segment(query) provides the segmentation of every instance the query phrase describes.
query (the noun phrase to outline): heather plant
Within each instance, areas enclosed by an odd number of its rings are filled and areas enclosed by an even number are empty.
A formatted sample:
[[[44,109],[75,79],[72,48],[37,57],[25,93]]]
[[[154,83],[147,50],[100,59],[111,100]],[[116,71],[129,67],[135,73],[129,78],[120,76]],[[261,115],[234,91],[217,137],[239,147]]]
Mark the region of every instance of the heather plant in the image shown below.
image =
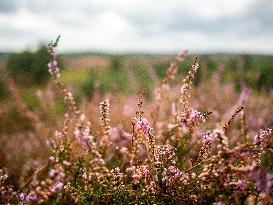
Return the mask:
[[[149,101],[145,99],[146,89],[137,97],[133,97],[129,106],[125,107],[122,97],[118,95],[119,106],[115,106],[111,95],[101,97],[94,91],[95,98],[89,105],[92,109],[83,111],[85,106],[78,106],[72,93],[60,80],[60,70],[58,66],[58,55],[55,50],[58,44],[59,37],[55,42],[51,42],[48,49],[51,59],[48,65],[48,69],[54,83],[65,102],[66,110],[59,128],[52,136],[46,138],[49,149],[49,156],[47,162],[39,166],[19,188],[6,185],[5,181],[9,178],[5,169],[0,171],[0,191],[2,203],[32,204],[36,203],[95,204],[243,204],[273,204],[272,179],[273,167],[271,158],[273,151],[272,115],[268,116],[268,127],[256,133],[247,119],[248,109],[255,110],[260,101],[253,105],[249,102],[249,91],[245,89],[238,100],[234,95],[234,105],[230,109],[219,100],[232,96],[230,86],[224,87],[219,86],[219,73],[215,73],[211,80],[213,87],[209,89],[202,87],[194,94],[200,96],[201,104],[194,103],[191,95],[194,89],[193,81],[199,68],[198,58],[196,58],[184,79],[177,85],[173,85],[179,66],[187,58],[187,51],[181,52],[167,68],[165,77],[154,91],[155,100]],[[28,117],[33,118],[33,124],[39,124],[36,116],[30,111]],[[220,108],[214,114],[216,103],[220,103]],[[37,133],[43,126],[33,126]],[[218,97],[224,92],[230,95]],[[270,107],[270,101],[263,104]],[[24,104],[15,96],[19,104]],[[114,112],[115,118],[111,118]]]

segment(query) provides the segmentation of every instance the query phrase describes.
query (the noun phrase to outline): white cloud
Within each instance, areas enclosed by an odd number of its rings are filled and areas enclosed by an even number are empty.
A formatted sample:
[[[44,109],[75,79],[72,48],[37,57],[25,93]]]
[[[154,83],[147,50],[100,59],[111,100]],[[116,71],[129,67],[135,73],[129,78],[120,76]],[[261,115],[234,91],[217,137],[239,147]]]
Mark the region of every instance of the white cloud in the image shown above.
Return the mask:
[[[133,50],[156,51],[177,51],[181,49],[188,48],[194,51],[226,51],[273,52],[273,38],[271,34],[273,30],[272,21],[269,21],[272,12],[270,0],[198,0],[194,1],[176,0],[132,0],[128,1],[120,0],[102,0],[98,1],[78,0],[57,1],[53,0],[21,0],[14,3],[13,7],[5,12],[5,8],[0,9],[0,50],[12,49],[17,50],[26,47],[34,48],[41,41],[48,42],[59,34],[62,34],[60,49],[65,50],[100,50],[123,51]],[[266,8],[264,13],[255,11],[257,4],[262,8]]]

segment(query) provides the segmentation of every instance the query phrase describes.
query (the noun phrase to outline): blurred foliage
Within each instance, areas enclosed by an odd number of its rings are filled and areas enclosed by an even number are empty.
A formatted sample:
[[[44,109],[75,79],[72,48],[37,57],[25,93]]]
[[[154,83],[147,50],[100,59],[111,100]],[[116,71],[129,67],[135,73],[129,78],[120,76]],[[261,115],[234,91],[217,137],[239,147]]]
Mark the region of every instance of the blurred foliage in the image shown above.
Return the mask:
[[[129,95],[132,90],[132,88],[129,82],[128,71],[123,65],[122,58],[121,56],[112,56],[111,59],[109,66],[105,69],[96,69],[90,70],[88,77],[88,79],[81,87],[82,90],[85,96],[90,97],[94,94],[94,90],[97,85],[100,94],[104,94],[111,91],[111,92],[115,93],[121,93],[125,95]]]
[[[26,89],[21,89],[20,95],[22,99],[27,105],[30,110],[32,110],[36,109],[40,107],[40,104],[38,99],[36,95],[36,92],[37,88],[24,88]]]
[[[137,91],[138,93],[144,90],[144,89],[148,89],[147,93],[146,91],[146,96],[150,96],[152,93],[153,81],[146,67],[143,66],[139,64],[134,64],[132,68],[136,77],[137,82],[138,86],[138,90]]]
[[[107,67],[99,67],[92,69],[67,69],[62,71],[61,78],[62,82],[71,85],[77,102],[80,102],[82,96],[89,98],[93,96],[95,90],[102,95],[110,92],[115,94],[132,95],[140,92],[148,87],[147,96],[150,97],[152,93],[154,84],[153,79],[148,70],[148,66],[142,61],[142,57],[138,57],[137,60],[124,56],[114,55],[110,57],[110,62]],[[249,87],[257,92],[270,92],[273,88],[273,56],[243,55],[202,55],[197,58],[199,58],[200,68],[195,77],[194,84],[197,85],[204,79],[210,81],[211,76],[216,72],[220,72],[220,79],[222,83],[228,83],[232,82],[238,92],[245,86]],[[19,86],[27,86],[29,87],[20,89],[20,94],[23,99],[31,110],[39,109],[39,103],[35,93],[38,84],[45,84],[49,77],[47,65],[50,60],[45,46],[41,46],[38,51],[33,53],[28,51],[16,54],[10,54],[7,59],[7,70]],[[169,59],[162,59],[151,64],[159,80],[165,77],[170,62]],[[190,69],[195,56],[189,56],[185,61],[178,66],[178,73],[175,80],[177,82],[181,80],[187,73]],[[8,99],[9,94],[1,80],[0,82],[0,98],[2,102]],[[61,99],[55,103],[55,111],[60,112],[64,112],[64,106]],[[15,119],[13,112],[11,117]],[[3,123],[9,119],[6,117]],[[109,56],[104,57],[109,59]]]
[[[13,78],[19,83],[24,86],[32,86],[33,84],[40,85],[46,83],[49,79],[47,63],[48,64],[50,60],[50,55],[48,54],[47,47],[43,45],[42,44],[36,52],[25,51],[21,53],[14,53],[9,55],[7,60],[7,64],[6,68],[11,77]],[[62,70],[63,66],[64,68],[61,58],[58,59],[59,66]]]
[[[241,90],[242,86],[246,86],[258,91],[270,91],[273,87],[273,57],[269,56],[243,55],[201,55],[199,58],[200,68],[194,80],[194,84],[198,85],[203,78],[209,80],[215,71],[220,71],[220,78],[223,83],[229,82],[233,83],[237,91]],[[121,93],[126,95],[131,93],[133,91],[139,91],[145,88],[151,89],[153,86],[153,82],[147,68],[147,66],[138,61],[132,61],[126,68],[123,63],[123,57],[119,56],[112,56],[111,61],[106,70],[101,68],[90,70],[87,78],[85,77],[81,84],[81,90],[84,94],[84,95],[89,97],[93,95],[95,85],[97,85],[100,93],[104,94],[111,91]],[[169,60],[161,60],[151,64],[158,78],[162,80],[165,76],[169,65]],[[190,69],[195,56],[189,56],[185,61],[178,66],[178,75],[175,81],[178,81],[185,76]],[[136,82],[134,87],[130,81],[129,74],[133,74],[133,77]]]
[[[169,62],[166,60],[158,63],[153,64],[153,69],[154,67],[155,72],[159,78],[159,79],[163,79],[166,75],[167,70],[169,66]]]
[[[16,107],[14,106],[9,112],[8,114],[1,116],[0,125],[0,129],[2,134],[4,133],[9,134],[13,133],[17,131],[28,130],[32,130],[32,125],[28,122],[30,121],[25,120],[18,111]]]
[[[8,97],[9,94],[8,91],[7,91],[5,86],[3,82],[1,80],[0,82],[0,99],[2,99]]]
[[[254,70],[254,69],[259,71],[259,76],[257,80],[257,85],[256,85],[259,90],[266,90],[268,91],[273,89],[273,57],[269,56],[266,56],[266,57],[255,59],[255,60],[252,65],[253,65],[252,70]]]

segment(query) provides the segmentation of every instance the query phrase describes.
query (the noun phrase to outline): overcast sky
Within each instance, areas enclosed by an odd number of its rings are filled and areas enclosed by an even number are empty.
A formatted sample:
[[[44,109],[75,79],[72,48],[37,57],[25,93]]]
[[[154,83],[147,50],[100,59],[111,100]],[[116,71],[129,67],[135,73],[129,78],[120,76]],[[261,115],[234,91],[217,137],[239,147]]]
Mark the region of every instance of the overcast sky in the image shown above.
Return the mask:
[[[115,51],[176,52],[183,49],[188,49],[193,52],[240,52],[273,54],[273,0],[147,0],[0,0],[0,51],[17,51],[27,48],[33,49],[41,42],[47,42],[61,34],[60,51],[84,51],[88,50]]]

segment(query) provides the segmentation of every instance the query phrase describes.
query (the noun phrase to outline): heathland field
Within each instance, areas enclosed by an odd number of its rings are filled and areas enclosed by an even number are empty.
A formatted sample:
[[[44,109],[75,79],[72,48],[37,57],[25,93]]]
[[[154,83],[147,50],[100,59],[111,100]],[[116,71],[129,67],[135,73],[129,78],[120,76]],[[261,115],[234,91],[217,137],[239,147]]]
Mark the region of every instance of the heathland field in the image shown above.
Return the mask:
[[[98,53],[56,53],[56,45],[52,44],[47,48],[42,46],[37,52],[0,54],[0,203],[29,204],[37,203],[58,204],[213,204],[272,204],[273,144],[272,134],[273,120],[273,57],[262,55],[230,54],[193,54],[183,51],[177,55],[165,54],[121,54],[117,55]]]

